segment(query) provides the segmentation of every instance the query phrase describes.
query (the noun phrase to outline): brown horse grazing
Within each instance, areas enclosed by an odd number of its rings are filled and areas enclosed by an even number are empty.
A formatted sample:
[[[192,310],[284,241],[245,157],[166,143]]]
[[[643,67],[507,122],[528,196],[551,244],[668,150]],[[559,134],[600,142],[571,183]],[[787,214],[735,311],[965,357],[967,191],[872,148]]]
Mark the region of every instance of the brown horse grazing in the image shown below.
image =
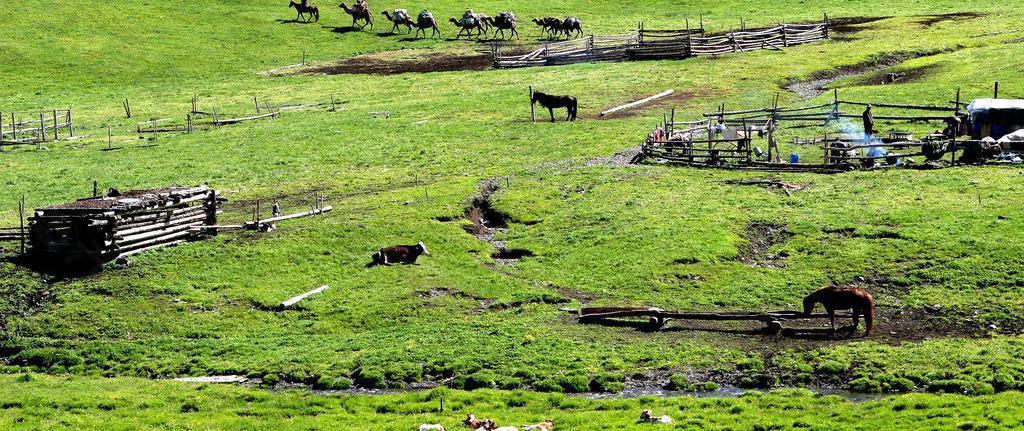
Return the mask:
[[[853,330],[855,332],[859,322],[859,316],[863,315],[866,323],[865,337],[869,335],[873,327],[874,309],[873,296],[865,290],[858,288],[845,288],[830,286],[817,290],[804,298],[804,315],[810,315],[817,303],[822,303],[830,319],[831,330],[835,332],[835,310],[852,310]]]
[[[307,23],[315,19],[317,23],[319,19],[319,13],[318,8],[314,5],[306,3],[308,2],[297,3],[294,1],[290,1],[289,7],[296,9],[297,13],[295,21],[298,22],[303,15],[309,14],[309,18],[304,21]]]
[[[567,109],[567,121],[574,121],[577,117],[577,99],[572,96],[558,96],[550,95],[540,92],[535,91],[531,98],[531,105],[539,103],[544,107],[548,109],[551,117],[551,122],[556,122],[553,113],[553,108],[561,108],[563,107]]]
[[[368,5],[364,2],[357,2],[355,6],[350,8],[343,2],[338,6],[341,8],[347,13],[352,16],[352,27],[364,28],[368,25],[372,30],[373,26],[373,15]],[[366,22],[359,27],[356,23],[361,20]]]

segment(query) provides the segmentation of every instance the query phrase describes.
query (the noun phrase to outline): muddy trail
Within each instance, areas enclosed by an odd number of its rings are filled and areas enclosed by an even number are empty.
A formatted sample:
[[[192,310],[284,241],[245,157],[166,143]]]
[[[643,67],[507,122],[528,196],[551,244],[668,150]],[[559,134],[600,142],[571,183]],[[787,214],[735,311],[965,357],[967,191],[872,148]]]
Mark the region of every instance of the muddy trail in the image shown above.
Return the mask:
[[[808,100],[823,94],[830,89],[829,84],[849,78],[867,75],[893,68],[909,60],[919,58],[937,55],[954,51],[953,49],[924,51],[913,52],[901,51],[878,54],[867,60],[859,63],[843,66],[834,69],[820,71],[813,74],[807,79],[792,79],[783,88],[798,94],[802,100]],[[878,78],[870,78],[863,84],[877,80],[895,82],[906,82],[924,77],[931,69],[924,67],[917,70],[903,71]]]
[[[488,54],[463,55],[446,53],[436,53],[429,56],[403,59],[399,58],[389,58],[373,55],[361,56],[344,59],[332,64],[314,66],[295,72],[300,75],[339,74],[355,74],[388,75],[407,73],[418,73],[483,70],[491,68],[492,64],[492,57]]]

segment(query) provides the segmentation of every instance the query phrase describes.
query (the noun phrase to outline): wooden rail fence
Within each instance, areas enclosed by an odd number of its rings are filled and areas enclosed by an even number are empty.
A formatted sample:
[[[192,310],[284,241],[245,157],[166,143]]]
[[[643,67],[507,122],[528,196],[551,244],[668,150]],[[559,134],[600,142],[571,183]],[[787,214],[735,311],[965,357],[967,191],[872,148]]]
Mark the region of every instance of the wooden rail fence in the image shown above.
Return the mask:
[[[652,30],[644,28],[643,23],[639,23],[637,31],[624,35],[602,36],[591,35],[580,39],[544,44],[525,54],[503,54],[497,42],[492,46],[491,53],[495,68],[506,68],[559,65],[586,62],[609,62],[660,59],[681,59],[690,57],[769,49],[780,50],[784,47],[823,40],[829,37],[827,14],[821,23],[801,24],[781,24],[777,26],[736,31],[714,35],[706,35],[701,19],[701,27],[670,30]]]
[[[64,137],[70,138],[74,136],[74,128],[72,111],[70,107],[64,109],[54,109],[29,112],[0,112],[0,147],[31,144],[37,144],[49,141],[56,141]]]

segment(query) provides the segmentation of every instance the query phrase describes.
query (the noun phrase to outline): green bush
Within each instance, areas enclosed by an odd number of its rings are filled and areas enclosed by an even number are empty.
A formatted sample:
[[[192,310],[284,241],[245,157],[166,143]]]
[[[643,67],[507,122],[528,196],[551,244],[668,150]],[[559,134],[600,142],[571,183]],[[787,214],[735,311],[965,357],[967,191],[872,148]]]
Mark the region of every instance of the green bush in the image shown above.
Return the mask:
[[[356,384],[362,387],[378,389],[386,387],[386,380],[382,370],[375,368],[359,368],[353,377]]]
[[[34,366],[46,369],[56,366],[67,367],[77,366],[83,363],[83,359],[76,353],[69,350],[57,348],[35,348],[19,351],[12,359],[13,363],[21,365]]]
[[[274,386],[281,382],[281,378],[276,374],[272,373],[268,373],[263,376],[262,379],[263,384],[267,386]]]
[[[569,393],[579,393],[588,391],[590,387],[590,380],[587,376],[579,374],[567,374],[569,375],[564,375],[558,378],[558,382],[564,392]]]
[[[665,388],[669,390],[686,391],[690,391],[692,390],[688,375],[677,373],[671,375],[668,383]]]
[[[822,362],[817,365],[817,372],[821,373],[832,374],[839,374],[844,373],[849,369],[849,364],[833,360],[827,360]]]
[[[882,383],[869,377],[860,377],[849,382],[849,389],[854,392],[867,393],[881,393],[883,390]]]
[[[351,387],[352,383],[350,379],[342,377],[335,377],[323,376],[318,379],[314,385],[314,388],[328,390],[343,390]]]

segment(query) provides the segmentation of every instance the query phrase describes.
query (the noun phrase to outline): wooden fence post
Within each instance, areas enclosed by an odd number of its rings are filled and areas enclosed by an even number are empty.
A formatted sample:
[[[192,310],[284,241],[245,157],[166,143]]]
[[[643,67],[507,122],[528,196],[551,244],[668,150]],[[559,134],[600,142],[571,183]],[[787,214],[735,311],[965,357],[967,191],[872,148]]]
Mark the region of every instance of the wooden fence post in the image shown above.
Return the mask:
[[[20,251],[22,256],[24,256],[26,252],[26,243],[25,220],[25,216],[26,206],[24,194],[19,202],[19,221],[20,243]]]
[[[533,96],[534,92],[531,84],[529,87],[530,102],[531,110],[531,122],[536,122],[535,107],[533,100]]]
[[[4,137],[3,124],[3,115],[1,111],[0,113],[0,150],[2,150],[2,142]]]
[[[781,24],[781,29],[783,45],[784,47],[788,46],[787,30],[787,26],[785,23]]]
[[[68,105],[67,114],[67,121],[69,125],[69,135],[70,137],[74,137],[74,125],[72,115],[72,107]]]
[[[994,91],[993,98],[998,98],[999,86],[999,82],[997,81],[995,81],[994,86]]]
[[[110,124],[107,125],[108,133],[108,149],[111,149],[112,147],[112,133]]]
[[[253,99],[257,114],[260,114],[260,109],[257,98],[256,96],[253,96]]]
[[[12,137],[12,141],[16,141],[17,139],[17,131],[16,114],[15,112],[11,112],[11,119]]]
[[[131,110],[130,103],[128,98],[125,98],[123,105],[124,108],[126,113],[126,118],[131,118]]]
[[[44,115],[42,111],[40,111],[39,114],[39,129],[42,143],[46,141],[46,136],[45,127],[46,125]]]
[[[823,19],[823,30],[824,38],[828,38],[829,36],[829,32],[828,27],[829,23],[827,15],[827,13],[825,13]]]
[[[54,128],[53,133],[53,138],[56,142],[59,138],[58,130],[59,126],[58,125],[57,112],[55,108],[52,113],[53,115],[53,124]]]

